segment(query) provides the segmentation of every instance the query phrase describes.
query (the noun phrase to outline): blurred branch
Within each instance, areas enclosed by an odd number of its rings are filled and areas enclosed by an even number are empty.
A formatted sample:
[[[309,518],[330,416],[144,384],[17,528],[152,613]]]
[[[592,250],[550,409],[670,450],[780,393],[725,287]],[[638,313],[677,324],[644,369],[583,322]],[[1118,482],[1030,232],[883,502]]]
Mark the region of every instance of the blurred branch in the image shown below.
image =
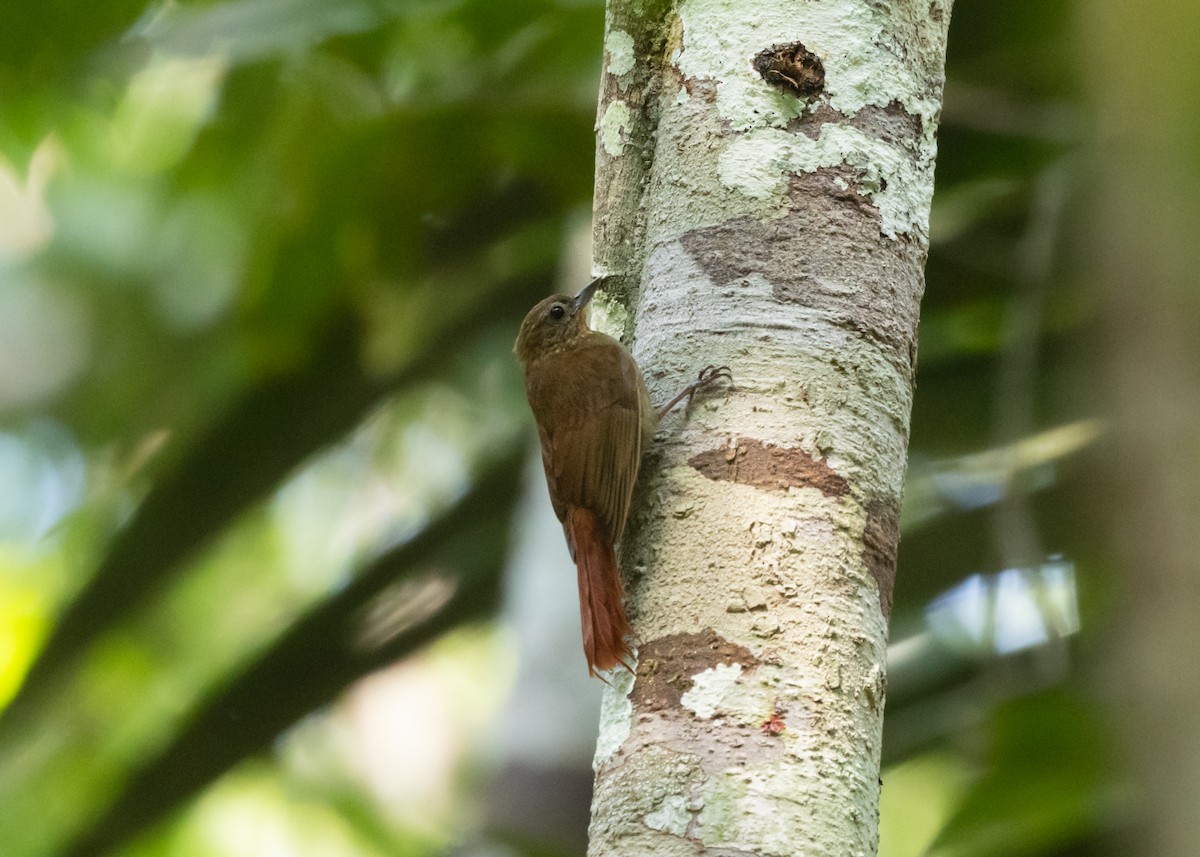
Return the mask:
[[[287,0],[283,2],[265,3],[248,0],[233,0],[213,5],[165,4],[146,14],[133,30],[136,35],[144,38],[158,50],[175,54],[202,56],[224,53],[241,62],[289,52],[297,44],[317,42],[339,36],[371,31],[389,18],[385,7],[371,0],[342,0],[334,5],[319,0]]]
[[[159,754],[130,778],[123,792],[105,814],[61,853],[66,857],[101,854],[145,830],[247,756],[266,748],[277,735],[305,714],[326,703],[352,682],[383,665],[412,653],[457,625],[489,615],[498,603],[502,569],[507,555],[510,518],[519,484],[524,445],[521,440],[487,465],[465,497],[443,512],[412,539],[382,555],[358,573],[347,587],[309,612],[193,715],[191,720]],[[392,585],[431,570],[453,589],[437,611],[373,645],[364,644],[364,624],[370,621],[371,604]]]
[[[261,497],[306,456],[348,431],[385,392],[381,381],[365,376],[359,358],[361,335],[355,322],[345,315],[333,324],[307,365],[286,376],[271,380],[247,392],[192,448],[176,470],[152,489],[129,524],[116,536],[99,568],[82,592],[71,602],[0,723],[14,720],[60,669],[98,634],[122,618],[153,591],[165,584],[184,559]]]
[[[1020,438],[1006,445],[934,462],[913,461],[910,465],[901,522],[904,533],[911,533],[948,511],[976,509],[995,504],[1002,499],[1007,486],[1019,479],[1028,491],[1042,487],[1038,474],[1095,443],[1104,434],[1100,420],[1086,419],[1069,423]]]
[[[1015,457],[1016,441],[1034,432],[1034,406],[1037,390],[1038,358],[1043,316],[1067,194],[1069,166],[1060,161],[1041,172],[1035,183],[1032,210],[1023,235],[1017,246],[1018,286],[1007,305],[1002,336],[1003,344],[995,393],[993,443]],[[1045,557],[1028,504],[1029,480],[1027,471],[1010,465],[1006,469],[1002,497],[993,510],[993,533],[1002,568],[1031,568]]]
[[[333,324],[308,364],[293,373],[253,388],[194,446],[173,473],[153,488],[128,526],[117,535],[93,578],[66,610],[16,696],[0,717],[0,732],[33,713],[38,698],[52,686],[58,673],[97,635],[120,620],[180,571],[184,561],[269,491],[306,458],[351,430],[385,395],[430,376],[443,364],[446,355],[493,324],[515,324],[533,298],[552,290],[548,272],[542,277],[518,277],[482,290],[443,323],[419,354],[390,375],[375,377],[362,366],[363,331],[348,315]]]

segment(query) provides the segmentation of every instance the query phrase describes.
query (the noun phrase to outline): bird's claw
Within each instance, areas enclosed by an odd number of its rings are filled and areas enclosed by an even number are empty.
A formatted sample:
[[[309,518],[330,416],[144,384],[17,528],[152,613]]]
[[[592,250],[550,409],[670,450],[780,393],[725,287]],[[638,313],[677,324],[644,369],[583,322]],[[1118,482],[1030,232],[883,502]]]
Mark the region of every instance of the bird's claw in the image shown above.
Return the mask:
[[[732,384],[733,378],[730,368],[727,366],[719,366],[709,365],[699,372],[697,383],[697,390],[712,383],[721,378],[724,378]]]
[[[687,387],[666,405],[657,412],[657,418],[661,420],[666,415],[680,402],[686,400],[689,408],[696,392],[704,389],[719,379],[727,380],[732,386],[733,376],[728,366],[717,366],[711,365],[706,367],[699,374],[697,381]]]
[[[732,372],[728,366],[721,366],[709,365],[699,372],[697,381],[689,387],[687,398],[689,407],[695,394],[722,378],[732,385],[733,379]]]

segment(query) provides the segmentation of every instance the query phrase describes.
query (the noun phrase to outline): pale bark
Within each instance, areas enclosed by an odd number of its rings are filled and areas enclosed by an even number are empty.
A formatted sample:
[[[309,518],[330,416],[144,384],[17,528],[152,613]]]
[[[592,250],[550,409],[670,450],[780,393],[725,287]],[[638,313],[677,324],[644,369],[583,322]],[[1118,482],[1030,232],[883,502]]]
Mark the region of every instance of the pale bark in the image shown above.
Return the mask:
[[[737,387],[667,418],[647,459],[622,555],[638,645],[637,678],[618,672],[606,694],[597,754],[590,855],[872,855],[876,850],[886,637],[905,461],[949,2],[683,0],[679,5],[611,1],[598,123],[595,259],[617,284],[597,315],[630,342],[656,402],[664,402],[707,364],[730,365]],[[765,48],[799,42],[822,61],[825,81],[812,95],[795,95],[778,75],[761,75],[751,62]]]

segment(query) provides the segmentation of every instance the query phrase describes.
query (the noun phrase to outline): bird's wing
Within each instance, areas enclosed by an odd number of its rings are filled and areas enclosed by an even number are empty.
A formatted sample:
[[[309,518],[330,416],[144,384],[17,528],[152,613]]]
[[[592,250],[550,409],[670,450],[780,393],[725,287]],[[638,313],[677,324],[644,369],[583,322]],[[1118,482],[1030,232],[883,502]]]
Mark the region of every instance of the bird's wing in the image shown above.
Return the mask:
[[[527,377],[531,400],[544,404],[535,411],[542,443],[543,461],[552,502],[560,520],[565,519],[570,507],[589,509],[596,514],[615,543],[622,535],[641,458],[644,400],[639,372],[631,356],[619,343],[604,334],[593,333],[571,353],[555,355]]]

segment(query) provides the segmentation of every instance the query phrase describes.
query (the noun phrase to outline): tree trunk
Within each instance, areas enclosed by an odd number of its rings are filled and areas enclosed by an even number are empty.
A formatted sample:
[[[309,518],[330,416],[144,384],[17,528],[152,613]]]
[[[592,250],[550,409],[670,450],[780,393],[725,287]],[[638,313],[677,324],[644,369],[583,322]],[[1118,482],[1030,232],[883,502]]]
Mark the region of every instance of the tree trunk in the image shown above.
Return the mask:
[[[1195,56],[1200,47],[1200,18],[1190,0],[1159,0],[1140,7],[1133,23],[1124,4],[1106,0],[1081,5],[1081,57],[1088,75],[1094,112],[1095,170],[1089,177],[1091,241],[1085,248],[1087,281],[1098,284],[1106,312],[1102,342],[1110,355],[1102,385],[1113,435],[1097,469],[1107,477],[1092,499],[1106,512],[1095,533],[1121,563],[1118,592],[1110,601],[1120,609],[1118,628],[1104,647],[1113,663],[1104,686],[1125,729],[1129,759],[1139,780],[1140,826],[1131,832],[1124,851],[1148,857],[1182,857],[1196,854],[1200,833],[1200,731],[1196,727],[1200,682],[1195,660],[1200,649],[1200,576],[1197,571],[1200,542],[1200,265],[1196,233],[1200,218],[1200,121]],[[1115,43],[1121,45],[1120,75],[1103,59]]]
[[[644,467],[622,555],[638,646],[636,679],[619,672],[606,692],[597,752],[590,855],[872,855],[876,850],[886,640],[907,442],[949,2],[683,0],[680,4],[610,0],[598,124],[595,260],[616,284],[597,311],[600,326],[629,339],[656,402],[662,404],[707,364],[730,365],[737,384],[726,398],[714,395],[666,418]]]

